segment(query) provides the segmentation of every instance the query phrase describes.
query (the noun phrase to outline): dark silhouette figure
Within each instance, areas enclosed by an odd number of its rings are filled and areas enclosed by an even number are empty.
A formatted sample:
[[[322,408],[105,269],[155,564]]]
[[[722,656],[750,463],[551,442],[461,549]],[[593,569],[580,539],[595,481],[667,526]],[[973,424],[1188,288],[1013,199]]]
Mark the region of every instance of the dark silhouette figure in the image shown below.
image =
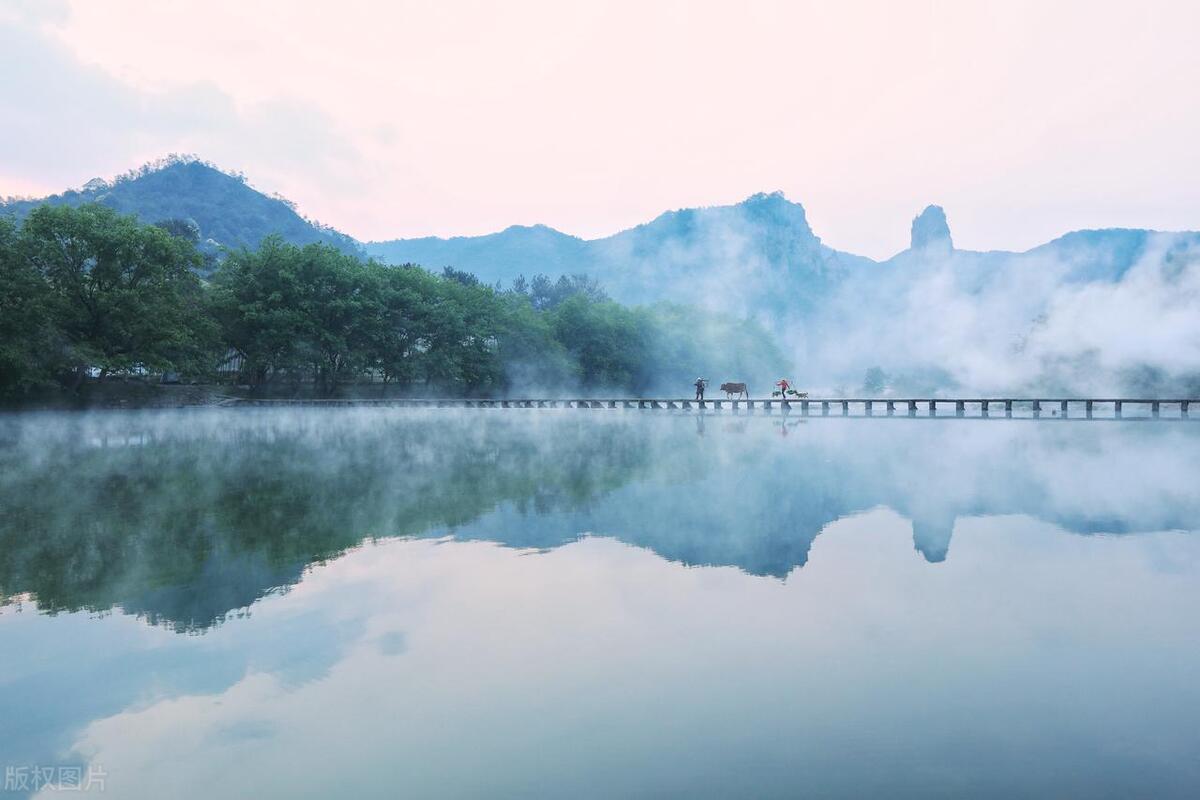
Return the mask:
[[[698,378],[695,383],[696,395],[695,399],[701,402],[704,398],[704,393],[707,382],[708,379]]]
[[[748,399],[748,392],[746,383],[736,382],[722,383],[720,389],[726,393],[727,399],[731,399],[736,395]]]

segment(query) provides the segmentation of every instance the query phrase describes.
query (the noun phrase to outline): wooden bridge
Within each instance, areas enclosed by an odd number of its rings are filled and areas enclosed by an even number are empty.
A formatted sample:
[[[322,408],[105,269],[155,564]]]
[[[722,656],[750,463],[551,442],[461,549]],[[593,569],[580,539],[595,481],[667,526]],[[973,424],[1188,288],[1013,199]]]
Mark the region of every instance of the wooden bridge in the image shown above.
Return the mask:
[[[1127,409],[1138,411],[1140,417],[1159,418],[1165,408],[1170,418],[1188,418],[1190,404],[1200,403],[1200,399],[1126,398],[792,398],[709,399],[699,400],[685,398],[616,398],[596,399],[574,398],[537,399],[521,398],[496,399],[482,398],[395,398],[391,399],[238,399],[235,404],[263,406],[366,406],[421,408],[629,409],[691,411],[725,410],[770,413],[798,413],[805,416],[944,416],[986,418],[996,415],[1011,418],[1016,414],[1036,418],[1094,418],[1098,413],[1107,418],[1123,418]]]

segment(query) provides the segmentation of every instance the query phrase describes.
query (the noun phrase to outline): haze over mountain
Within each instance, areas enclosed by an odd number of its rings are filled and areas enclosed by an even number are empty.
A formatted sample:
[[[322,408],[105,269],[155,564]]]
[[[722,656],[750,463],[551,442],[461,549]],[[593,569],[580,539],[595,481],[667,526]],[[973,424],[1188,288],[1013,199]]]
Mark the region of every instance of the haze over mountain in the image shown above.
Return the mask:
[[[101,181],[39,201],[21,200],[0,205],[0,213],[22,215],[37,204],[99,202],[153,223],[165,219],[191,220],[206,248],[252,246],[273,232],[296,244],[321,241],[393,264],[416,263],[435,271],[447,265],[476,274],[484,283],[510,286],[520,276],[589,273],[617,300],[635,303],[667,301],[754,318],[768,325],[789,352],[809,385],[856,390],[866,371],[877,368],[872,385],[878,391],[978,390],[1200,393],[1200,234],[1128,229],[1078,230],[1023,252],[956,249],[944,210],[930,205],[913,220],[910,247],[883,262],[830,248],[812,229],[802,206],[778,193],[756,194],[735,205],[669,211],[642,225],[600,239],[586,240],[541,225],[512,227],[485,236],[405,239],[359,244],[347,235],[305,220],[288,201],[256,192],[244,179],[195,160],[175,158],[137,170],[112,182]]]
[[[809,309],[812,301],[845,277],[852,268],[873,265],[873,260],[836,250],[823,244],[809,226],[803,207],[776,193],[754,195],[735,205],[669,211],[644,224],[601,239],[585,240],[542,226],[514,226],[494,234],[476,237],[426,238],[364,243],[367,253],[388,263],[419,263],[429,267],[452,266],[472,272],[486,282],[507,285],[521,275],[587,273],[597,278],[616,298],[629,302],[672,300],[748,315],[763,314],[775,318],[794,303]]]

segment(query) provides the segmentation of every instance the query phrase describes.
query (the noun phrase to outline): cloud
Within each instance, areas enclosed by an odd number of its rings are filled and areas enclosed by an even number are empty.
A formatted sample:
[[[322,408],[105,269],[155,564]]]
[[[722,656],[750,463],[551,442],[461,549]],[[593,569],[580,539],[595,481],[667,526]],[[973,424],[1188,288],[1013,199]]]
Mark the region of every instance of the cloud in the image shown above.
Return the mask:
[[[90,178],[110,176],[170,152],[194,152],[229,169],[244,169],[252,173],[256,184],[270,191],[304,194],[330,188],[345,191],[366,178],[364,164],[332,120],[318,108],[281,98],[240,105],[213,83],[197,82],[158,91],[139,90],[126,84],[97,67],[81,63],[69,49],[39,27],[40,18],[12,16],[0,19],[0,71],[16,78],[0,94],[0,150],[10,155],[0,176],[0,195],[38,185],[47,193],[78,186]]]

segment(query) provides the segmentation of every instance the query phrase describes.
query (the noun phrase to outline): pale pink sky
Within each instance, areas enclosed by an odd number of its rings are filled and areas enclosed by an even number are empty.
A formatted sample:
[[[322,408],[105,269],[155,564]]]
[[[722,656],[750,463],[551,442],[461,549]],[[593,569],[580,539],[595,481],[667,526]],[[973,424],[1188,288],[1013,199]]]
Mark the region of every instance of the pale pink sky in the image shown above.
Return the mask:
[[[195,153],[297,202],[301,211],[361,239],[484,233],[512,224],[541,222],[584,237],[606,235],[672,208],[735,202],[754,192],[781,189],[805,206],[816,232],[835,247],[883,258],[906,246],[910,219],[928,202],[945,205],[957,245],[975,248],[1025,248],[1079,227],[1200,228],[1200,2],[609,2],[219,2],[212,0],[0,0],[0,194],[42,194],[114,174],[171,151]]]

